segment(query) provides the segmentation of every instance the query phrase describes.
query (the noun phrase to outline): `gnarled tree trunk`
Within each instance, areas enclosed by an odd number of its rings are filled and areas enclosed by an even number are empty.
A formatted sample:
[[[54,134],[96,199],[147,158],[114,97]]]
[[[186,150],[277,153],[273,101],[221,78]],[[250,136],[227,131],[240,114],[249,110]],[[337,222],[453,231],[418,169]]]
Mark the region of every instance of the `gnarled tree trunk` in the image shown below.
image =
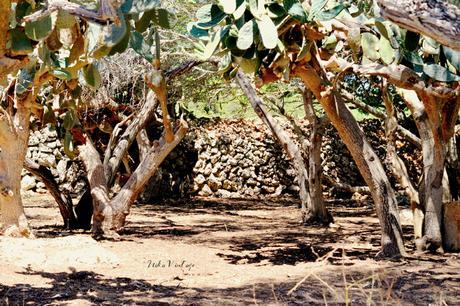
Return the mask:
[[[24,211],[21,196],[21,174],[28,146],[30,110],[27,106],[33,95],[28,95],[26,99],[17,101],[17,109],[15,114],[8,114],[6,111],[0,114],[0,201],[1,221],[4,235],[13,236],[33,236],[30,230]]]
[[[446,154],[446,143],[451,137],[454,124],[445,120],[450,121],[451,114],[443,116],[442,107],[452,102],[454,110],[458,113],[458,98],[454,97],[453,100],[443,101],[431,96],[420,93],[418,97],[416,92],[403,89],[399,90],[410,110],[415,120],[420,135],[422,146],[423,166],[423,177],[422,184],[420,188],[420,202],[424,210],[424,215],[423,235],[421,240],[417,242],[417,248],[435,250],[442,247],[442,210],[443,200],[450,200],[450,195],[448,179],[444,169]],[[454,113],[454,117],[458,116]]]
[[[302,156],[301,151],[297,144],[295,143],[266,109],[262,101],[257,95],[255,90],[242,72],[238,72],[236,76],[236,80],[248,98],[254,110],[259,117],[267,126],[275,137],[286,151],[288,155],[291,159],[296,170],[299,187],[299,195],[301,200],[302,222],[304,223],[319,222],[325,224],[332,222],[332,217],[327,210],[322,199],[322,192],[320,200],[314,200],[307,183],[309,179],[309,174]]]
[[[313,99],[311,91],[305,88],[303,94],[305,112],[311,128],[311,134],[308,148],[305,148],[308,156],[308,185],[311,204],[304,218],[307,220],[315,216],[319,216],[323,220],[327,220],[328,222],[332,222],[332,217],[326,208],[323,197],[323,192],[321,176],[322,176],[321,153],[322,140],[324,132],[324,126],[317,117],[313,105]]]
[[[351,113],[339,96],[334,95],[331,88],[322,84],[327,82],[324,72],[322,79],[312,67],[306,65],[296,67],[293,73],[301,78],[307,88],[312,91],[322,106],[331,122],[334,126],[353,157],[364,179],[370,188],[371,193],[375,204],[378,217],[382,228],[381,249],[379,256],[391,257],[404,255],[406,254],[403,242],[402,230],[400,224],[397,203],[395,194],[382,165],[378,157],[366,139],[364,134]]]
[[[110,200],[108,192],[108,186],[104,168],[98,153],[91,139],[88,136],[85,143],[78,146],[81,159],[86,167],[91,192],[93,207],[93,219],[92,230],[93,234],[97,239],[104,235],[111,234],[113,209],[110,204]]]
[[[398,125],[395,110],[392,102],[389,96],[386,83],[383,89],[383,98],[387,114],[385,118],[385,132],[387,139],[387,144],[386,157],[391,168],[393,174],[404,190],[409,198],[410,205],[413,212],[414,236],[417,239],[422,237],[423,227],[423,220],[424,216],[422,208],[420,206],[419,194],[411,182],[407,169],[404,163],[397,154],[396,149],[396,133]]]

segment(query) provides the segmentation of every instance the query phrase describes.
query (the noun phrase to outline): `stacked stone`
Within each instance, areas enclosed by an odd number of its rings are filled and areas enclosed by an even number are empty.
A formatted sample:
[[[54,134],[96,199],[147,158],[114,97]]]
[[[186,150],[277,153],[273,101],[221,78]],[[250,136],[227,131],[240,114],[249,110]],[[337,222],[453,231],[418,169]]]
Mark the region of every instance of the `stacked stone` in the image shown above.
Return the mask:
[[[193,169],[194,177],[193,192],[201,196],[235,197],[276,196],[297,189],[294,182],[295,173],[282,149],[265,130],[249,122],[227,122],[227,123],[199,129],[194,147],[198,152],[198,161]]]
[[[39,164],[45,166],[50,169],[55,179],[62,189],[76,195],[80,193],[84,187],[84,181],[85,173],[80,164],[76,161],[71,160],[66,156],[56,131],[45,127],[44,129],[31,132],[29,139],[29,146],[26,157]],[[45,185],[34,176],[25,170],[23,170],[22,177],[22,189],[26,191],[41,193],[46,193]]]
[[[207,120],[194,123],[185,139],[181,143],[166,159],[157,173],[151,180],[140,197],[141,202],[151,202],[157,200],[195,195],[221,197],[244,197],[275,196],[285,194],[297,195],[298,189],[296,178],[296,173],[284,151],[261,121],[230,120]],[[60,186],[74,194],[79,194],[84,186],[85,173],[80,163],[69,159],[64,153],[55,131],[44,129],[31,134],[27,156],[36,162],[49,167]],[[361,186],[365,184],[350,154],[333,127],[329,126],[325,132],[321,154],[323,173],[338,182],[354,186]],[[379,120],[368,120],[361,123],[368,139],[382,161],[385,161],[385,137],[382,124]],[[420,155],[415,147],[400,139],[398,149],[408,168],[414,172],[414,179],[420,175]],[[24,170],[23,177],[23,188],[36,192],[45,192],[44,185]],[[299,125],[305,133],[304,137],[308,138],[309,131],[307,122],[300,121]],[[295,135],[289,130],[290,124],[283,126],[296,139]]]

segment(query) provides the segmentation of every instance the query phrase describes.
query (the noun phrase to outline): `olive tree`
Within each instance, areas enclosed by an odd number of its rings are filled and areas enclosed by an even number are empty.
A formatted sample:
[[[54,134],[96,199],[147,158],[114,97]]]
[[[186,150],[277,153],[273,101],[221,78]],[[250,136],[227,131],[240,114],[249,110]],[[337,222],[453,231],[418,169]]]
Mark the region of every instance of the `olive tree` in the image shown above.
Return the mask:
[[[87,136],[78,121],[78,112],[83,106],[81,95],[81,86],[99,87],[101,80],[97,67],[97,60],[123,51],[129,46],[149,59],[152,64],[152,76],[148,82],[164,106],[165,88],[158,61],[155,60],[141,33],[148,31],[154,35],[152,28],[168,23],[168,12],[159,8],[160,1],[154,0],[133,1],[127,0],[120,3],[113,3],[106,0],[85,2],[85,6],[64,0],[40,1],[1,1],[0,14],[0,80],[4,84],[0,118],[0,173],[0,201],[2,230],[5,235],[20,236],[33,236],[29,228],[22,204],[20,190],[21,172],[25,159],[28,142],[30,119],[32,115],[44,123],[56,122],[53,102],[58,102],[58,107],[62,115],[62,127],[65,131],[63,139],[65,152],[72,157],[80,153],[84,158],[93,149],[92,142]],[[107,211],[107,206],[95,197],[93,231],[98,232],[102,231],[102,224]],[[94,182],[101,168],[97,162],[83,158],[88,169],[90,182]],[[169,144],[174,137],[173,131],[165,114],[166,139]],[[108,167],[107,178],[114,174],[110,171],[116,171],[117,161],[113,160]],[[123,203],[113,211],[122,217],[127,208]],[[123,189],[118,197],[132,198]],[[129,184],[130,188],[139,181],[133,179]],[[147,171],[147,166],[138,172]],[[143,177],[137,173],[137,179]],[[99,194],[96,187],[93,192]]]
[[[370,188],[382,229],[382,249],[380,255],[392,256],[405,254],[396,198],[395,194],[382,165],[345,103],[340,93],[340,81],[347,72],[366,75],[375,75],[385,78],[394,85],[405,90],[414,90],[429,97],[437,97],[451,101],[440,105],[431,99],[424,107],[442,107],[430,113],[437,117],[437,127],[449,125],[444,136],[448,139],[451,135],[453,118],[457,118],[458,108],[455,104],[459,97],[449,81],[457,82],[457,76],[438,64],[426,64],[422,58],[418,68],[407,63],[407,58],[419,60],[414,54],[406,53],[400,42],[406,31],[380,16],[377,6],[370,5],[372,16],[360,0],[359,6],[324,0],[299,2],[295,0],[277,1],[255,0],[234,0],[205,5],[197,13],[197,21],[189,27],[192,34],[202,39],[204,43],[199,47],[205,56],[220,55],[223,75],[229,78],[234,77],[239,69],[256,75],[256,83],[262,84],[281,79],[288,81],[293,77],[299,77],[320,103],[329,119],[350,151],[363,177]],[[426,217],[440,221],[440,209],[431,208],[428,202],[427,211],[437,217]],[[442,120],[440,114],[446,113],[441,105],[449,105],[450,112]],[[436,175],[438,185],[429,183],[431,187],[441,185],[442,176]],[[428,233],[434,240],[438,233]],[[446,76],[451,79],[437,80],[441,76]],[[435,224],[435,228],[440,231],[440,224]],[[441,200],[434,205],[440,207]],[[431,190],[429,198],[434,196]]]

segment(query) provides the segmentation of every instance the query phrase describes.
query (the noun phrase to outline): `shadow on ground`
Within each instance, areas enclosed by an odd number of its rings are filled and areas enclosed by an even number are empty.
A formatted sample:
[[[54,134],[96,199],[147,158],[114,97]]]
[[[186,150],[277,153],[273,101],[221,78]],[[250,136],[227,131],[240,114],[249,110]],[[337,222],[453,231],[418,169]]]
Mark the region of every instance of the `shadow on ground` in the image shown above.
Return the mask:
[[[245,305],[249,304],[276,305],[322,305],[326,303],[331,305],[349,303],[362,305],[371,302],[378,305],[393,305],[397,304],[408,305],[455,305],[460,301],[457,295],[460,288],[460,278],[458,273],[453,272],[448,275],[435,271],[428,270],[406,273],[400,268],[400,273],[395,275],[387,271],[368,273],[349,271],[340,276],[339,282],[330,275],[315,274],[304,280],[289,281],[281,283],[259,282],[249,286],[222,289],[206,288],[183,288],[179,280],[177,286],[152,285],[143,279],[119,278],[108,278],[90,271],[84,271],[64,273],[53,273],[30,271],[22,272],[26,275],[38,275],[49,280],[49,288],[34,287],[27,284],[20,284],[13,286],[0,286],[0,305],[127,305]],[[291,291],[297,285],[296,289]]]
[[[146,239],[175,241],[185,244],[203,246],[218,250],[217,255],[229,265],[240,265],[255,264],[269,268],[278,265],[294,265],[311,262],[323,262],[326,269],[313,273],[306,273],[306,279],[287,279],[282,282],[264,281],[241,287],[219,288],[218,284],[212,288],[181,287],[181,279],[177,279],[177,286],[153,285],[144,279],[111,278],[89,271],[62,273],[51,273],[27,270],[21,273],[25,275],[39,275],[49,280],[50,288],[35,287],[27,284],[11,286],[0,286],[0,304],[60,305],[65,301],[76,301],[74,305],[83,305],[84,300],[95,304],[112,305],[216,305],[278,304],[299,305],[341,304],[347,301],[356,304],[367,304],[369,300],[385,305],[404,304],[460,304],[460,299],[456,297],[460,291],[460,273],[458,264],[453,268],[443,266],[449,257],[431,256],[390,263],[390,268],[384,264],[382,269],[366,269],[355,264],[374,257],[379,250],[380,240],[380,230],[373,208],[369,203],[343,202],[328,201],[328,206],[335,218],[335,225],[330,227],[300,226],[297,202],[290,200],[244,200],[198,199],[134,206],[121,240],[141,243]],[[35,226],[37,236],[47,238],[81,234],[64,231],[50,222]],[[407,249],[412,250],[410,226],[403,226]],[[288,293],[297,284],[296,289]]]

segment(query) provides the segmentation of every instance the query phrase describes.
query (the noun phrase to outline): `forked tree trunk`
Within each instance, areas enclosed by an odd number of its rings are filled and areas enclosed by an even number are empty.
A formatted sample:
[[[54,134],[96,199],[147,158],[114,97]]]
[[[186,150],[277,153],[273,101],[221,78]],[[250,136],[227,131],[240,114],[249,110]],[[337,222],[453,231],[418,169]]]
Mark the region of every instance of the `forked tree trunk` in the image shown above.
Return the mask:
[[[110,205],[113,210],[113,221],[112,226],[116,231],[120,231],[124,226],[126,217],[129,213],[130,208],[136,199],[138,195],[143,189],[148,181],[157,171],[161,164],[172,151],[177,146],[187,133],[188,127],[187,123],[181,119],[178,129],[175,133],[171,142],[167,142],[164,137],[160,138],[153,146],[130,177],[126,184],[122,188],[120,192],[111,200]]]
[[[297,179],[299,186],[299,194],[301,201],[302,223],[318,222],[324,224],[328,224],[332,221],[332,217],[327,210],[322,199],[322,193],[320,194],[321,198],[320,200],[314,200],[309,187],[307,184],[309,179],[309,174],[307,169],[299,147],[289,136],[275,119],[271,115],[266,109],[262,101],[257,95],[256,91],[244,75],[239,71],[236,76],[236,80],[249,100],[254,110],[259,117],[269,129],[285,150],[292,161],[297,174]]]
[[[29,128],[30,109],[22,105],[23,101],[17,101],[18,108],[15,114],[11,117],[5,113],[0,115],[0,201],[1,221],[3,229],[3,234],[7,236],[23,236],[28,237],[33,235],[29,227],[24,211],[21,195],[21,174],[28,146]]]
[[[307,88],[311,90],[323,107],[324,110],[331,122],[337,130],[340,137],[345,144],[352,155],[364,179],[370,188],[372,196],[376,206],[377,213],[382,229],[381,250],[378,256],[387,257],[406,255],[403,240],[402,230],[400,225],[398,208],[395,194],[382,165],[378,157],[366,139],[364,134],[351,113],[339,96],[334,96],[331,87],[325,87],[322,82],[326,82],[324,74],[322,79],[315,70],[309,66],[299,66],[292,72],[301,78]]]
[[[442,247],[442,211],[443,195],[446,191],[443,187],[443,181],[447,181],[447,176],[444,172],[444,165],[446,153],[440,133],[441,128],[439,119],[429,119],[439,116],[439,109],[437,109],[436,101],[429,101],[423,102],[414,91],[400,89],[399,91],[402,95],[411,112],[419,132],[422,145],[423,169],[423,179],[420,188],[420,202],[424,210],[423,233],[422,240],[417,242],[417,248],[435,250]],[[433,107],[432,114],[428,114],[426,106]]]

